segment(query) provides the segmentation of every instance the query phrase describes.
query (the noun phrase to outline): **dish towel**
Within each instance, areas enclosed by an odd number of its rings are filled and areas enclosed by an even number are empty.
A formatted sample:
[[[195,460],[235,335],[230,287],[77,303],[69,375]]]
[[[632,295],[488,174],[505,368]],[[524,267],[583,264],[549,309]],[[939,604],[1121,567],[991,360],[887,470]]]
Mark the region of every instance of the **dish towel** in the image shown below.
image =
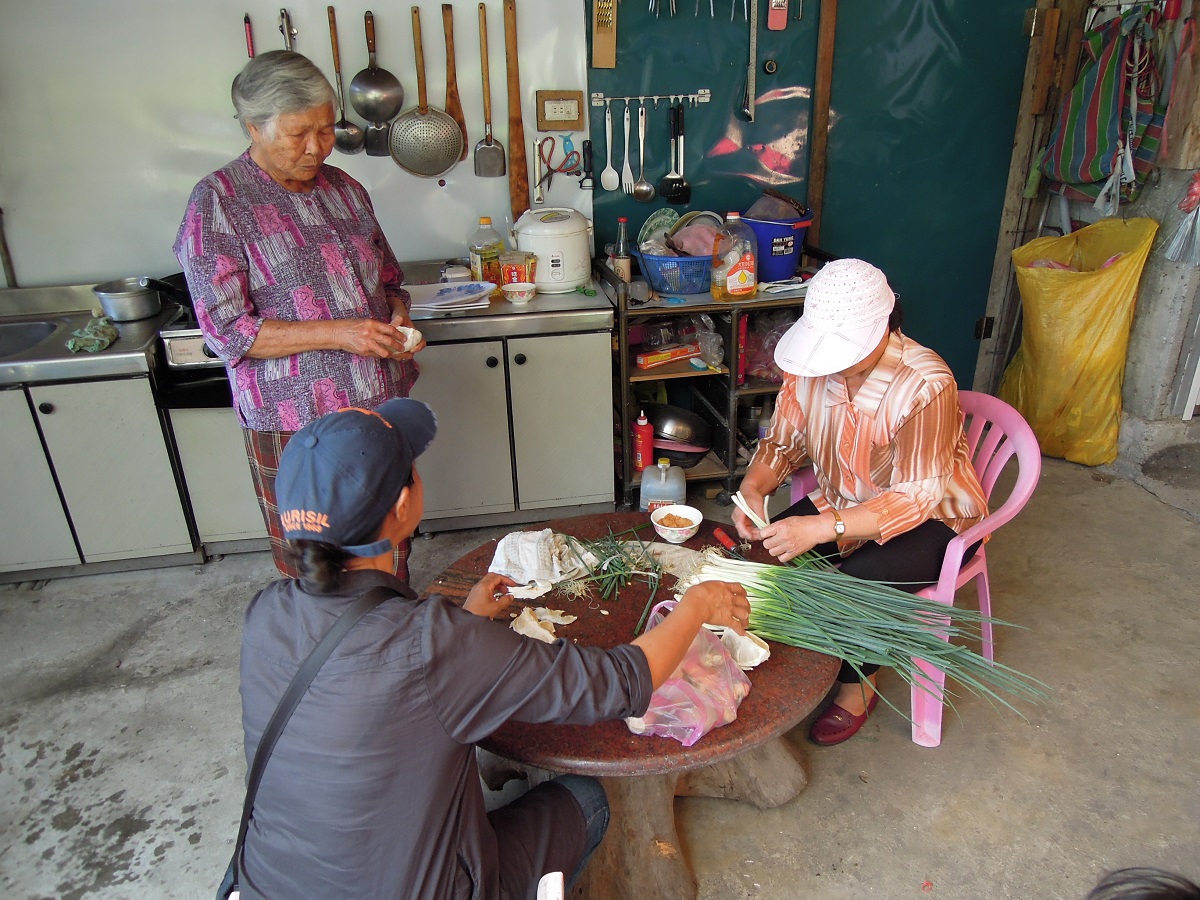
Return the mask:
[[[95,353],[104,350],[118,338],[119,332],[112,319],[106,316],[99,316],[91,319],[84,327],[73,332],[72,337],[67,340],[66,346],[72,353],[85,352]]]

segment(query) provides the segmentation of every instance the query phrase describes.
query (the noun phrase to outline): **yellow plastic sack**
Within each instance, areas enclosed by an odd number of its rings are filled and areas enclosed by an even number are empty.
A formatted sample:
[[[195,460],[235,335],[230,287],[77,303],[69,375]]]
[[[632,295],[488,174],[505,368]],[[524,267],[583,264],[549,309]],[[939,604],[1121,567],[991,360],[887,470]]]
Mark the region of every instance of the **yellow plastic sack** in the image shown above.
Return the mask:
[[[1036,433],[1043,453],[1086,465],[1110,464],[1117,456],[1123,378],[1138,283],[1158,225],[1154,220],[1109,218],[1065,236],[1033,239],[1012,252],[1023,309],[1022,341],[1002,380],[1000,396],[1020,411]],[[1047,267],[1048,261],[1069,266],[1072,270]]]

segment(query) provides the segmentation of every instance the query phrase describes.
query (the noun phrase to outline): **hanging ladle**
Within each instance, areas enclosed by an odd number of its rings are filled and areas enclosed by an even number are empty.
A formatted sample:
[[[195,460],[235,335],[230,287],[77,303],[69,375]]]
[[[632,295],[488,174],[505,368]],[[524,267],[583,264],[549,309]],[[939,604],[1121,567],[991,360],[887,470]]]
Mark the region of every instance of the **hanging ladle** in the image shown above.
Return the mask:
[[[334,128],[336,149],[343,153],[352,154],[361,152],[365,145],[365,132],[360,126],[346,119],[340,58],[339,43],[334,7],[331,5],[327,7],[332,53],[335,75],[335,82],[340,118],[335,124]]]

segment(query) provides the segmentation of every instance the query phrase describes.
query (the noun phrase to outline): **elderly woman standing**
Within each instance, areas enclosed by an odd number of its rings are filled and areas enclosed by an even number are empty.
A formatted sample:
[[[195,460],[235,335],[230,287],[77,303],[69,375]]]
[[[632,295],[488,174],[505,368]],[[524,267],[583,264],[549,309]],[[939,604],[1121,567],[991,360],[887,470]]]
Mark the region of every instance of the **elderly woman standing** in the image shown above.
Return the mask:
[[[425,345],[408,348],[398,327],[411,325],[401,269],[382,232],[364,187],[340,170],[324,163],[334,146],[335,96],[327,79],[309,59],[292,51],[272,51],[254,57],[232,82],[232,98],[238,119],[252,144],[244,154],[200,181],[193,191],[173,249],[183,267],[205,341],[226,363],[255,484],[277,566],[285,576],[297,575],[284,558],[284,543],[273,484],[280,454],[292,434],[324,414],[349,407],[373,408],[389,399],[407,396],[419,373],[412,354]],[[395,573],[406,579],[409,541],[394,552]]]
[[[785,376],[769,431],[760,442],[739,489],[751,508],[761,516],[767,498],[790,474],[811,461],[819,488],[760,530],[739,509],[732,516],[740,536],[762,542],[769,553],[784,563],[810,550],[841,559],[842,572],[913,591],[937,581],[946,546],[954,536],[979,521],[987,512],[986,499],[971,462],[954,377],[943,359],[901,333],[901,311],[884,273],[863,260],[843,259],[827,263],[809,282],[802,316],[776,346],[775,359]],[[811,725],[810,737],[816,744],[833,745],[850,738],[861,728],[876,703],[874,666],[861,666],[865,682],[848,662],[843,664],[835,699]]]

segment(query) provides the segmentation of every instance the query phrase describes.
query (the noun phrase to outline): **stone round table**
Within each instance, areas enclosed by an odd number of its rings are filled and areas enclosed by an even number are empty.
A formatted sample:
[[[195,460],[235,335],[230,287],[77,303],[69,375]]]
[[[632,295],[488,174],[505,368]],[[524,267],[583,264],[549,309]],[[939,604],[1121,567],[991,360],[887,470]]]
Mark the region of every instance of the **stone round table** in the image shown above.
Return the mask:
[[[746,801],[760,808],[772,808],[793,799],[807,784],[800,748],[782,738],[827,696],[840,666],[836,658],[771,642],[771,659],[747,673],[753,685],[732,723],[713,729],[690,748],[668,738],[632,734],[622,720],[582,726],[509,722],[482,743],[481,768],[490,786],[498,789],[508,778],[528,776],[526,766],[557,773],[577,773],[602,779],[613,813],[609,830],[572,895],[578,897],[696,897],[696,880],[679,846],[673,802],[674,796],[704,796]],[[650,587],[639,577],[605,601],[593,585],[593,599],[568,600],[555,591],[528,604],[547,605],[579,617],[573,624],[556,626],[559,637],[592,646],[611,647],[631,641],[650,596]],[[635,536],[645,541],[658,540],[644,513],[607,513],[552,521],[536,526],[590,541],[645,525]],[[436,579],[428,591],[462,602],[472,585],[486,573],[498,542],[492,539],[459,559]],[[713,523],[706,522],[683,546],[693,549],[714,545]],[[665,576],[654,602],[672,597],[671,576]],[[771,561],[758,544],[746,555],[761,562]]]

